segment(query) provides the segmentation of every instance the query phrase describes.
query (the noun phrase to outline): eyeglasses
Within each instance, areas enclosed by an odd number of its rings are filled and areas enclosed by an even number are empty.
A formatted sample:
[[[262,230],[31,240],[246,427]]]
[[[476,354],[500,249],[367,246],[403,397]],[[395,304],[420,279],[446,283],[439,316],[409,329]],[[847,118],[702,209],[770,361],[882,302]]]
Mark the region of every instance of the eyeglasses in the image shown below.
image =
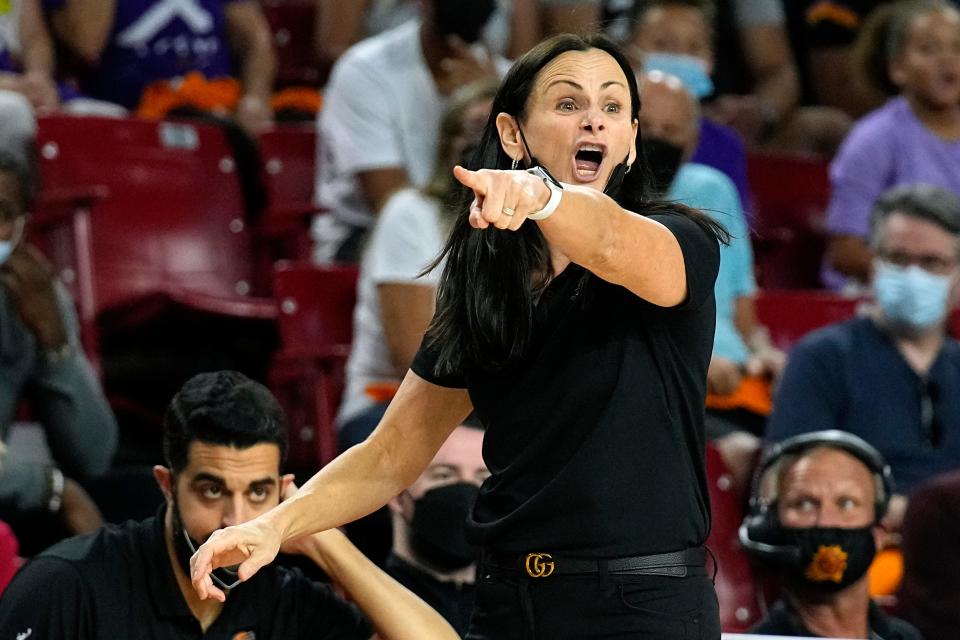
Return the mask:
[[[914,254],[898,251],[879,251],[878,257],[888,263],[900,267],[905,268],[914,265],[918,266],[929,273],[937,275],[947,275],[957,266],[957,258],[933,254]]]
[[[921,378],[919,387],[920,395],[920,434],[924,446],[931,449],[939,446],[943,435],[943,426],[937,410],[940,391],[937,383],[926,378]]]

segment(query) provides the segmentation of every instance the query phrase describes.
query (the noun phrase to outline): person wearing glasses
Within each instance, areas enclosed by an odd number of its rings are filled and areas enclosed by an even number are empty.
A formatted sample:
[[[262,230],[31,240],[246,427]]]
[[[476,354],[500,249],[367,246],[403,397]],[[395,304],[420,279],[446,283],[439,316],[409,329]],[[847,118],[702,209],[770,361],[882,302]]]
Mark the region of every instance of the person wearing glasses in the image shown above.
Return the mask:
[[[875,257],[872,287],[876,304],[863,316],[824,328],[805,337],[792,351],[774,401],[774,409],[767,426],[767,439],[776,442],[809,430],[838,429],[858,435],[878,449],[890,465],[898,483],[898,495],[894,497],[884,523],[889,531],[898,531],[911,489],[937,474],[960,467],[960,344],[948,335],[949,315],[959,299],[960,265],[960,198],[943,188],[916,184],[896,187],[884,193],[874,205],[869,242]]]

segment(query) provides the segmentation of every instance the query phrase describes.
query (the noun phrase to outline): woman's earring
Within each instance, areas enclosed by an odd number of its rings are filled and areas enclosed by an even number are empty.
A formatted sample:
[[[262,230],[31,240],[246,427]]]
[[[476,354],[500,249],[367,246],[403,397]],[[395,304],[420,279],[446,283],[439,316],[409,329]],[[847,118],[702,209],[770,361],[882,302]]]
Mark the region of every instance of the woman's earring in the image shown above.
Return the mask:
[[[626,166],[625,174],[629,174],[630,171],[632,167],[632,164],[628,163]]]
[[[519,160],[517,159],[513,159],[511,165],[511,170],[516,170],[519,164]]]

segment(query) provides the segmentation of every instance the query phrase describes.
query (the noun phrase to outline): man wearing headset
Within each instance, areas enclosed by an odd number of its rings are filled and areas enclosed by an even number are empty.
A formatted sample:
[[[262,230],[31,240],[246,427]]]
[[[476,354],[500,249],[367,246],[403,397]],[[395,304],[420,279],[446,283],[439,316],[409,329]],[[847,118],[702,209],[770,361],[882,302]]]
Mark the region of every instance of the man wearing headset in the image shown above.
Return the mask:
[[[884,533],[880,524],[894,489],[890,469],[877,450],[860,438],[838,429],[801,434],[773,446],[762,459],[754,482],[751,509],[739,532],[742,546],[783,575],[783,594],[752,632],[775,635],[894,640],[921,640],[922,636],[909,624],[884,613],[870,598],[866,575]]]

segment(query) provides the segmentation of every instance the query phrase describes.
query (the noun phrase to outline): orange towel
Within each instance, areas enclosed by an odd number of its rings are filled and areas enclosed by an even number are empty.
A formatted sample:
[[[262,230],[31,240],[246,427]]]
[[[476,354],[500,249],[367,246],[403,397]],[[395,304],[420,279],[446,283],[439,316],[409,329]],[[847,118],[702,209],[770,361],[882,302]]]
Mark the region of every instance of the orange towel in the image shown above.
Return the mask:
[[[150,119],[159,119],[165,117],[171,110],[181,107],[192,107],[213,113],[224,115],[234,111],[241,96],[241,85],[235,78],[225,77],[209,80],[200,72],[192,71],[181,79],[156,81],[144,90],[136,114],[140,117]]]
[[[380,382],[378,383],[372,383],[366,386],[364,390],[365,394],[375,402],[379,404],[390,402],[399,388],[399,384],[388,382]]]
[[[145,89],[136,112],[137,116],[148,119],[162,119],[172,110],[182,107],[190,107],[215,114],[226,115],[234,111],[242,95],[242,87],[236,79],[229,77],[209,79],[199,72],[193,70],[181,79],[156,81]],[[271,99],[271,107],[275,112],[288,109],[313,114],[318,113],[323,101],[318,90],[308,87],[289,87],[274,94]]]
[[[766,377],[750,376],[745,376],[736,390],[728,395],[720,395],[712,393],[708,393],[705,406],[709,409],[722,410],[745,409],[760,416],[768,416],[772,410],[772,391],[770,382]]]
[[[878,552],[868,571],[868,581],[870,596],[894,595],[897,591],[903,576],[903,562],[902,553],[899,548],[889,548]]]
[[[271,105],[274,112],[289,110],[305,113],[316,114],[320,111],[322,104],[322,98],[320,93],[316,88],[295,86],[283,89],[273,95],[271,101]]]

